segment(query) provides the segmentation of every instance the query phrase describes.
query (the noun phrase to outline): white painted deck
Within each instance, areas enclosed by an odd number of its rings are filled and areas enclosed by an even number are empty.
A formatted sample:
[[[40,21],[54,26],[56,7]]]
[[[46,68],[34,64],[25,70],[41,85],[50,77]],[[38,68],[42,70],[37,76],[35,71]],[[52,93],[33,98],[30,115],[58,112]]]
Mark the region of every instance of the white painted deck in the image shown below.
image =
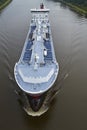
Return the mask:
[[[31,10],[32,14],[32,18],[29,31],[25,42],[21,56],[18,62],[15,66],[14,71],[16,81],[20,88],[24,91],[31,94],[37,94],[42,93],[46,91],[52,87],[57,77],[59,69],[59,67],[55,57],[54,49],[53,44],[51,33],[50,25],[48,15],[49,9],[33,9]]]

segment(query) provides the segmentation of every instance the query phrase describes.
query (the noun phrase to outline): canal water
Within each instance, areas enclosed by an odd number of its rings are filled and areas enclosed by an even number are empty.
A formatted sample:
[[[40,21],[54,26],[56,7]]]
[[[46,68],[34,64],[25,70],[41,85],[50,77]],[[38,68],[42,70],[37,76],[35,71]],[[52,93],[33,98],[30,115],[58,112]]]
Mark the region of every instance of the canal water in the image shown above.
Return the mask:
[[[17,89],[17,85],[14,79],[14,65],[18,60],[20,56],[24,43],[28,30],[31,18],[30,9],[33,8],[38,7],[42,0],[31,0],[33,1],[25,0],[13,0],[12,3],[0,12],[0,130],[57,130],[87,130],[87,19],[74,12],[67,7],[58,2],[48,0],[44,0],[45,5],[50,9],[50,17],[49,15],[50,21],[55,51],[57,60],[59,64],[60,68],[59,76],[56,82],[56,87],[60,90],[54,101],[52,103],[49,110],[43,115],[39,117],[34,118],[26,115],[26,114],[22,109],[17,100],[17,96],[15,93],[15,89]]]

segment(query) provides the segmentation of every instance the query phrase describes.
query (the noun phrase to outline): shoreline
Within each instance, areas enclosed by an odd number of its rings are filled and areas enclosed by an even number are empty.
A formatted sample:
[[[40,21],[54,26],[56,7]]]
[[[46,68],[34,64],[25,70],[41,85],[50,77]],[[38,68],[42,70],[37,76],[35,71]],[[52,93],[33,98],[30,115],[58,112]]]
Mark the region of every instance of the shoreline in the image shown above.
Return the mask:
[[[7,0],[1,5],[0,6],[0,11],[6,7],[12,0]]]
[[[74,4],[70,3],[60,0],[60,2],[68,6],[69,7],[71,7],[69,8],[78,13],[79,13],[79,14],[84,16],[87,17],[87,10],[83,9],[79,6]],[[82,7],[84,8],[84,6]]]

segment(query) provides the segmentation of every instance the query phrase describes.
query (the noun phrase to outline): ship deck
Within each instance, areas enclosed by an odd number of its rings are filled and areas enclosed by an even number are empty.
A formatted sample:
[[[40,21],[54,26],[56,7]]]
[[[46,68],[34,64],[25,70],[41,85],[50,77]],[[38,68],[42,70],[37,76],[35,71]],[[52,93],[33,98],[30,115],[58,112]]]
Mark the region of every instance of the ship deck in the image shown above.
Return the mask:
[[[44,12],[41,12],[35,13],[35,10],[31,21],[31,22],[28,34],[23,48],[21,56],[18,63],[16,63],[14,71],[15,73],[15,77],[16,81],[21,89],[26,92],[28,93],[35,94],[42,93],[48,90],[54,83],[57,77],[59,68],[55,56],[53,44],[51,33],[50,25],[48,17],[48,13],[43,11]]]

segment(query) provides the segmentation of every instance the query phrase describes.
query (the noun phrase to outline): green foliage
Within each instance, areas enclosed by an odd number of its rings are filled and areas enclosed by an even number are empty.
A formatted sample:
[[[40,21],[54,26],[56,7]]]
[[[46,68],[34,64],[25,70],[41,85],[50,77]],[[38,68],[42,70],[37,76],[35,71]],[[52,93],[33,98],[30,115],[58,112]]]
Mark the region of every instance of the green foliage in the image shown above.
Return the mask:
[[[0,0],[0,3],[3,3],[7,0]]]
[[[82,5],[87,6],[87,0],[52,0],[56,2],[61,1],[69,3],[76,5]]]
[[[4,3],[5,3],[6,0],[0,0],[0,5]]]
[[[1,10],[7,6],[12,0],[0,0],[0,10]]]
[[[65,3],[66,4],[71,7],[71,9],[85,16],[87,16],[87,0],[59,0]]]
[[[63,0],[63,1],[75,4],[82,5],[87,5],[87,0]]]

